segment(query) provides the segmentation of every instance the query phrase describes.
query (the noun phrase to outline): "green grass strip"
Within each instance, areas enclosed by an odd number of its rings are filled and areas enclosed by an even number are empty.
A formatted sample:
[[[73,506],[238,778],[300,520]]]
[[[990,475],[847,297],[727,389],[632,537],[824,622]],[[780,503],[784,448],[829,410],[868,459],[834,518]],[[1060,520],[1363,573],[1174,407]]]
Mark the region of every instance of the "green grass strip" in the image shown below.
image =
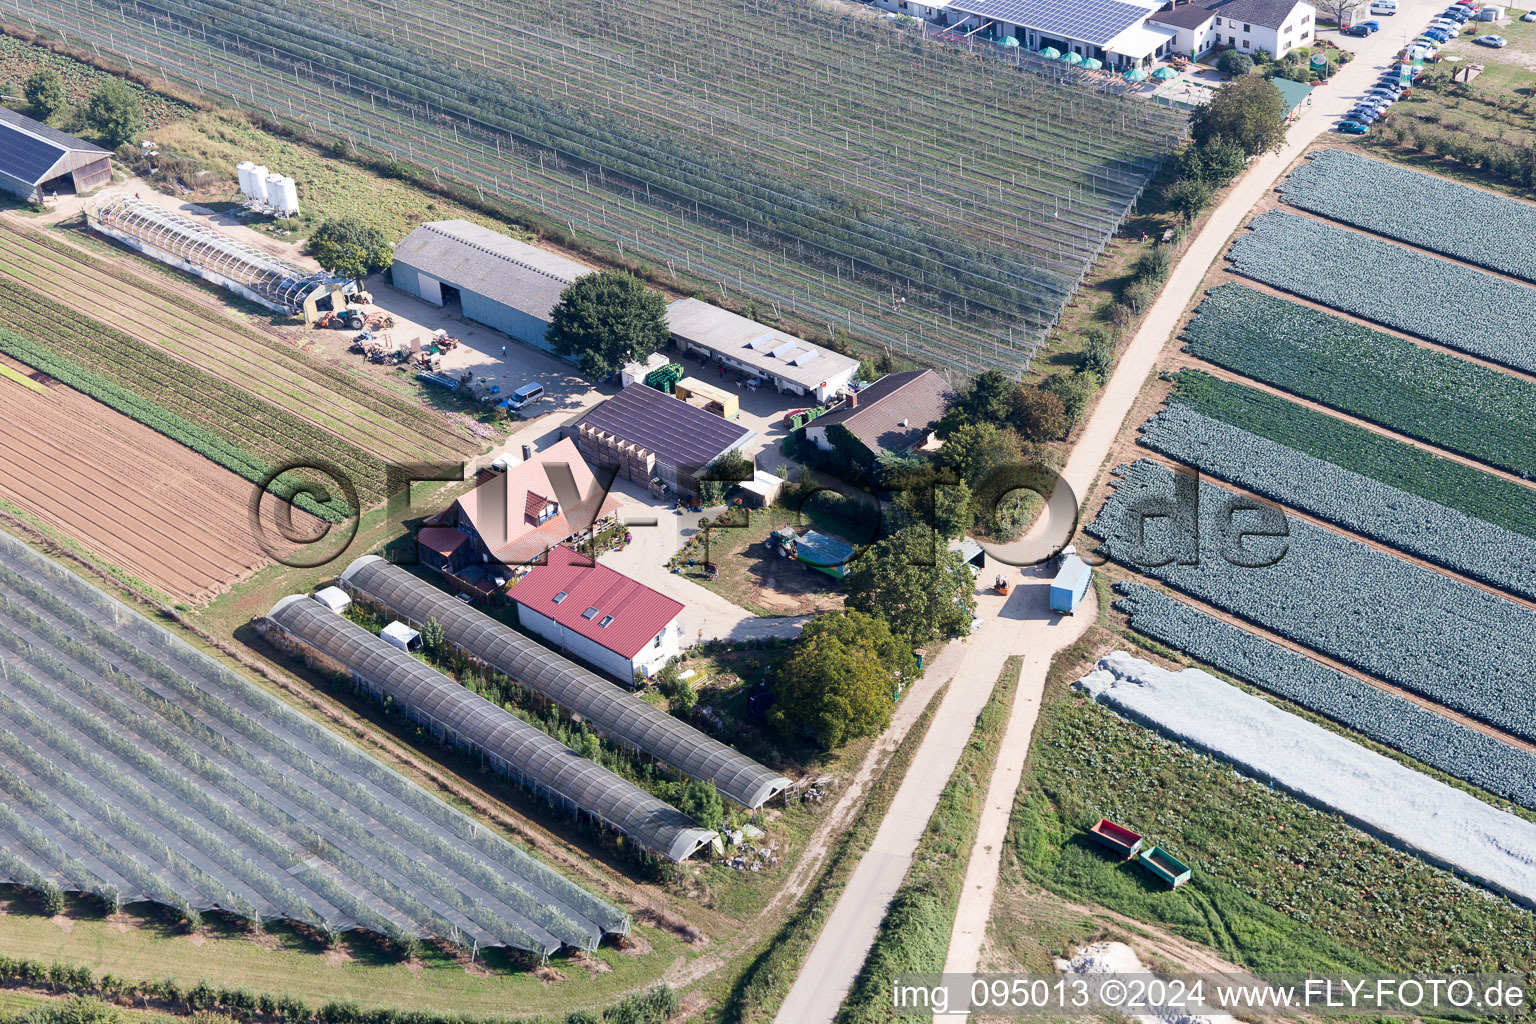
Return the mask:
[[[28,377],[8,367],[0,366],[0,377],[9,380],[37,393],[45,393],[46,389],[35,381]]]
[[[11,331],[0,327],[0,351],[17,360],[44,372],[61,382],[198,453],[213,462],[256,484],[266,482],[272,468],[256,457],[202,428],[140,396],[79,366]],[[322,505],[305,493],[295,494],[295,483],[281,477],[268,483],[267,490],[275,496],[293,503],[297,507],[331,523],[343,522],[352,514],[335,501]]]
[[[1187,368],[1177,374],[1172,400],[1188,405],[1206,415],[1388,485],[1521,534],[1536,539],[1536,492],[1508,481],[1259,390]]]
[[[916,849],[909,873],[893,898],[864,966],[836,1019],[836,1024],[859,1024],[895,1020],[891,988],[897,973],[940,973],[943,969],[965,874],[978,828],[984,797],[1009,719],[1022,665],[1022,657],[1013,655],[1006,661],[987,703],[978,715],[972,733]]]

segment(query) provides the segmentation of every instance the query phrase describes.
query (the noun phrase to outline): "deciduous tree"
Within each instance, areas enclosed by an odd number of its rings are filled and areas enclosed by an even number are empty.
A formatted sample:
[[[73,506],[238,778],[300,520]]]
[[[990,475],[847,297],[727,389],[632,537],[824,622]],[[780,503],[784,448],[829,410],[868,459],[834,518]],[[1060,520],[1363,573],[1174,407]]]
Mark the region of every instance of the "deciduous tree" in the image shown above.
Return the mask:
[[[627,362],[644,359],[667,344],[670,337],[666,321],[666,305],[664,297],[627,273],[607,271],[585,275],[566,288],[554,310],[546,336],[556,354],[578,357],[581,372],[590,379],[603,380],[615,374]]]
[[[975,609],[974,578],[958,552],[949,550],[941,539],[925,528],[906,528],[870,547],[853,562],[846,578],[848,589],[847,607],[882,619],[894,635],[915,647],[946,637],[966,634]]]
[[[48,121],[67,106],[68,101],[60,75],[54,69],[42,69],[32,74],[27,80],[24,87],[24,94],[33,111],[40,120]]]
[[[1197,145],[1208,146],[1217,138],[1225,139],[1239,146],[1246,155],[1251,156],[1278,150],[1283,146],[1287,131],[1285,102],[1272,82],[1258,76],[1243,75],[1217,90],[1209,102],[1196,109],[1191,121],[1191,135]]]
[[[115,148],[133,140],[143,128],[144,120],[141,100],[124,82],[111,77],[97,87],[90,96],[85,115],[86,122],[106,140],[111,148]]]
[[[353,216],[346,216],[324,222],[307,241],[309,252],[323,268],[337,276],[359,280],[366,276],[389,268],[393,262],[393,250],[382,230]]]

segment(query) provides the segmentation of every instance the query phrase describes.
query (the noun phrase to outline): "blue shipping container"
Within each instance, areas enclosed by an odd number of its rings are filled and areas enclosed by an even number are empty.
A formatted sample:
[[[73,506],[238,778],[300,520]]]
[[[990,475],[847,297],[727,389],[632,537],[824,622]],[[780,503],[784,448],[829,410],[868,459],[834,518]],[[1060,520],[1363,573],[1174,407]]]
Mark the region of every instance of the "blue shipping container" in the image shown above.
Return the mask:
[[[1068,614],[1073,614],[1086,594],[1091,580],[1091,567],[1079,557],[1072,555],[1065,560],[1051,584],[1049,598],[1051,610]]]

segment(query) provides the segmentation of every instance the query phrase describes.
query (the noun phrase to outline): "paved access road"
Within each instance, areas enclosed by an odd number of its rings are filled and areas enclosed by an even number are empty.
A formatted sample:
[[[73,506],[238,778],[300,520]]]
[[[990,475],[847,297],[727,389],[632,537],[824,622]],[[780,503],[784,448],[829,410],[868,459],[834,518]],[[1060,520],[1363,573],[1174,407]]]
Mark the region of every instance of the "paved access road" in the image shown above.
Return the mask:
[[[967,642],[973,646],[939,709],[872,846],[856,868],[776,1018],[776,1024],[823,1024],[833,1019],[863,963],[890,900],[908,869],[917,843],[1007,654],[1018,652],[1027,658],[983,814],[954,929],[946,971],[970,971],[977,965],[995,889],[1003,839],[1033,727],[1050,658],[1086,631],[1096,610],[1088,606],[1069,620],[1044,614],[1043,574],[1015,590],[1003,611]],[[1292,126],[1283,151],[1255,159],[1182,256],[1140,329],[1125,350],[1069,458],[1062,476],[1076,495],[1087,495],[1148,376],[1211,265],[1222,255],[1232,234],[1298,155],[1364,95],[1407,38],[1413,38],[1449,0],[1400,0],[1400,13],[1371,38],[1347,41],[1358,56],[1328,84],[1313,91],[1313,101]],[[1051,521],[1043,520],[1032,533],[1049,531]]]

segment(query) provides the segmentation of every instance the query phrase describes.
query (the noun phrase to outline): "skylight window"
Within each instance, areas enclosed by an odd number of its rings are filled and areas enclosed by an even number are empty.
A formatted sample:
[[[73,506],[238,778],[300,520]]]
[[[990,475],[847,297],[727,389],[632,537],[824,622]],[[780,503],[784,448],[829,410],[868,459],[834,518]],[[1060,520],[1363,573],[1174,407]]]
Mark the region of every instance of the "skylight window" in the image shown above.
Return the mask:
[[[553,603],[558,604],[567,598],[568,594],[562,591],[556,594],[552,599]]]
[[[605,628],[611,625],[614,620],[613,615],[606,615],[598,624],[600,628]]]
[[[587,620],[595,618],[598,613],[598,609],[594,606],[587,609],[582,613],[582,617]]]

